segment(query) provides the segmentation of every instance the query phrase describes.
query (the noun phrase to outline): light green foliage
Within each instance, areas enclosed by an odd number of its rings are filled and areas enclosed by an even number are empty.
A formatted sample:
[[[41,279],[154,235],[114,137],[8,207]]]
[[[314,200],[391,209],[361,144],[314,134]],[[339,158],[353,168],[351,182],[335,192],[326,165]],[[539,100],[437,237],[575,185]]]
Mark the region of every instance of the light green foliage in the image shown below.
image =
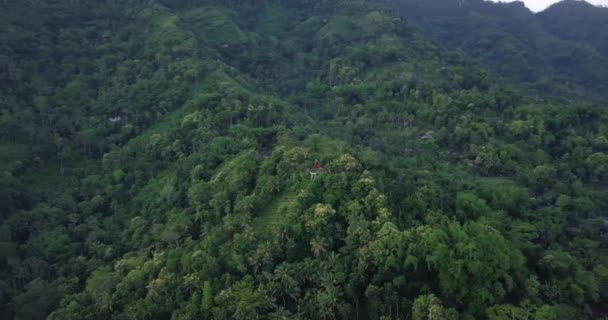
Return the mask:
[[[110,312],[112,308],[111,301],[112,294],[116,285],[119,283],[120,277],[115,272],[100,270],[93,272],[87,281],[86,290],[93,298],[99,311],[106,314]]]
[[[558,319],[555,308],[551,306],[547,305],[543,305],[539,307],[534,310],[530,310],[524,307],[519,307],[511,305],[497,305],[488,309],[487,312],[488,319],[493,320],[524,320],[528,319],[541,320],[554,320]]]
[[[492,307],[488,309],[487,313],[488,315],[488,319],[495,320],[506,320],[521,319],[525,319],[526,315],[525,311],[515,306],[509,305],[498,305]]]
[[[501,301],[508,292],[513,289],[515,279],[514,275],[522,268],[523,258],[520,252],[511,248],[506,240],[498,231],[487,225],[471,222],[462,225],[458,223],[452,222],[436,229],[429,234],[425,235],[424,245],[420,248],[414,248],[414,252],[421,250],[418,254],[426,258],[428,266],[438,272],[439,282],[444,293],[451,300],[468,301],[470,310],[474,312],[482,311],[482,307]]]
[[[557,319],[557,314],[555,310],[556,309],[552,307],[547,305],[544,305],[540,307],[535,311],[534,318],[536,320],[553,320]]]
[[[335,16],[330,20],[320,29],[316,35],[317,40],[326,45],[335,45],[343,41],[348,41],[358,36],[357,29],[360,28],[351,17],[345,16]]]
[[[441,302],[438,298],[431,294],[432,295],[424,295],[417,297],[413,304],[412,311],[412,320],[446,320],[455,319],[455,311],[446,309],[443,307]]]
[[[213,293],[210,281],[205,281],[203,287],[202,294],[201,307],[201,311],[202,311],[204,315],[208,316],[211,311],[211,309],[213,305]]]
[[[243,44],[247,41],[247,37],[231,17],[236,13],[214,7],[202,7],[188,11],[185,15],[185,19],[193,26],[193,30],[198,38],[211,44],[216,46],[229,45],[236,45]]]
[[[266,207],[254,221],[252,227],[262,236],[266,235],[274,228],[283,224],[285,219],[285,215],[289,213],[289,210],[297,200],[296,196],[287,194],[283,194],[275,199],[270,203]]]
[[[337,159],[332,162],[331,162],[329,166],[331,170],[338,172],[345,171],[353,171],[358,169],[360,165],[356,159],[352,156],[349,154],[345,154],[343,155],[342,155]]]
[[[389,33],[393,31],[394,25],[391,17],[384,15],[377,11],[372,11],[364,16],[362,22],[362,27],[364,31],[364,36],[368,37],[377,36],[378,34]]]
[[[608,154],[602,152],[598,152],[590,155],[585,161],[589,169],[589,173],[594,180],[600,181],[605,180],[608,176]]]

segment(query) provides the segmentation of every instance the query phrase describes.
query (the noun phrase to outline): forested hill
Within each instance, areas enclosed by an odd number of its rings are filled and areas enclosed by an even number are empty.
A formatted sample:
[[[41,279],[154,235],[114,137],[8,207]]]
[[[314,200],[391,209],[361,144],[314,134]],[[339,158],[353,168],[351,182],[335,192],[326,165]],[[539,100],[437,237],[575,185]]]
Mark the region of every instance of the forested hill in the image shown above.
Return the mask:
[[[563,99],[540,99],[521,90],[530,83],[497,79],[475,59],[437,44],[420,28],[374,1],[273,0],[265,1],[138,1],[56,0],[0,3],[0,318],[5,319],[470,319],[600,319],[608,314],[608,107],[588,100],[606,93],[598,88]],[[547,97],[563,88],[551,77]],[[594,78],[602,68],[576,69]],[[526,15],[525,8],[511,8]]]
[[[597,7],[583,1],[562,1],[551,6],[537,15],[544,25],[544,28],[561,39],[568,41],[575,41],[582,42],[597,49],[604,57],[608,55],[608,24],[608,7]]]
[[[480,60],[489,68],[509,81],[532,89],[532,93],[544,97],[550,96],[568,99],[576,98],[593,99],[605,102],[608,97],[608,71],[604,67],[608,61],[608,8],[597,7],[583,1],[566,0],[558,3],[539,13],[535,14],[526,8],[522,2],[499,3],[481,0],[377,0],[389,4],[441,45],[454,49],[459,49]]]

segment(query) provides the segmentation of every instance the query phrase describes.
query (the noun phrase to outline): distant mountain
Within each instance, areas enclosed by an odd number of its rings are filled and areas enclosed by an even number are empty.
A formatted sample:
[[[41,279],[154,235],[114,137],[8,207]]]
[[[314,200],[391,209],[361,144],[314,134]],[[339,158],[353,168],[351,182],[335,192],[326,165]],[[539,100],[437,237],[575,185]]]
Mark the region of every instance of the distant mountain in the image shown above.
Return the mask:
[[[604,56],[608,55],[608,8],[604,7],[597,7],[585,1],[570,1],[558,2],[537,15],[546,30],[563,40],[570,41],[582,41],[592,46]]]
[[[480,60],[501,76],[514,82],[526,85],[536,92],[570,98],[574,96],[596,99],[605,99],[608,95],[608,69],[599,67],[608,65],[608,9],[597,7],[583,1],[565,1],[552,6],[541,13],[535,14],[525,7],[522,2],[500,3],[478,0],[388,0],[389,4],[398,9],[400,13],[442,45],[454,49],[460,49]]]

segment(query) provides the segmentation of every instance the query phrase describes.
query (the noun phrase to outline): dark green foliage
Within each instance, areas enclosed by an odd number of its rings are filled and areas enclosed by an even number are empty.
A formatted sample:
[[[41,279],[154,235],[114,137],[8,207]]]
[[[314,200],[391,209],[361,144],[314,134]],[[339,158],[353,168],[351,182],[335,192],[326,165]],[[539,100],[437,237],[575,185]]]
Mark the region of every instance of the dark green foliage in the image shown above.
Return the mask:
[[[589,87],[592,93],[555,101],[530,98],[521,87],[545,67],[532,65],[536,53],[526,49],[510,27],[532,28],[502,18],[478,40],[490,37],[497,48],[474,47],[493,57],[499,48],[508,54],[507,68],[518,86],[505,84],[465,56],[436,46],[404,19],[368,1],[78,1],[61,0],[17,6],[9,1],[0,6],[0,318],[13,319],[552,319],[589,319],[607,316],[603,303],[608,297],[607,235],[608,117],[605,107],[577,99],[603,96],[602,82]],[[514,15],[526,22],[530,13],[516,5],[491,5],[472,0],[470,5],[490,16]],[[569,76],[573,90],[587,78],[600,77],[603,68],[584,68]],[[558,56],[577,49],[579,38],[597,34],[581,30],[564,36],[577,44],[554,52]],[[436,30],[451,20],[444,8]],[[554,82],[564,78],[565,69],[556,68]],[[554,10],[542,19],[564,19]],[[477,36],[449,25],[460,36]],[[604,50],[600,45],[583,52]]]
[[[596,7],[584,1],[575,1],[567,0],[554,5],[542,12],[535,14],[525,8],[523,3],[518,1],[508,3],[477,0],[457,1],[453,0],[377,0],[396,9],[415,24],[421,27],[425,32],[445,46],[462,50],[489,66],[495,73],[518,85],[524,84],[538,96],[560,97],[570,101],[572,96],[588,99],[606,100],[608,73],[603,67],[608,62],[608,9]]]

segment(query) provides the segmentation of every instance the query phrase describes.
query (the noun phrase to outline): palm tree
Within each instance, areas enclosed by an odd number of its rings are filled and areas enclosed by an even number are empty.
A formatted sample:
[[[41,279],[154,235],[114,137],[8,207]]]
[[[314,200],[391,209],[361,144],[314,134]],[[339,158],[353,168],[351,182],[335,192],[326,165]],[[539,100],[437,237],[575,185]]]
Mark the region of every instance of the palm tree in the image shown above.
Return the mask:
[[[339,288],[332,284],[324,285],[324,288],[318,292],[316,298],[319,309],[319,313],[322,319],[334,319],[337,317],[336,312],[338,308],[339,302]]]
[[[326,247],[327,245],[325,239],[321,237],[317,236],[317,237],[310,241],[311,249],[311,253],[312,251],[313,255],[318,256],[325,252],[326,252]]]
[[[276,311],[273,312],[268,315],[268,319],[273,320],[286,320],[299,319],[299,318],[284,308],[280,306],[278,306]]]
[[[280,264],[275,270],[273,279],[278,282],[280,288],[283,304],[284,305],[286,304],[285,297],[288,297],[295,301],[299,297],[300,293],[300,289],[298,283],[291,275],[289,265],[285,264]]]

